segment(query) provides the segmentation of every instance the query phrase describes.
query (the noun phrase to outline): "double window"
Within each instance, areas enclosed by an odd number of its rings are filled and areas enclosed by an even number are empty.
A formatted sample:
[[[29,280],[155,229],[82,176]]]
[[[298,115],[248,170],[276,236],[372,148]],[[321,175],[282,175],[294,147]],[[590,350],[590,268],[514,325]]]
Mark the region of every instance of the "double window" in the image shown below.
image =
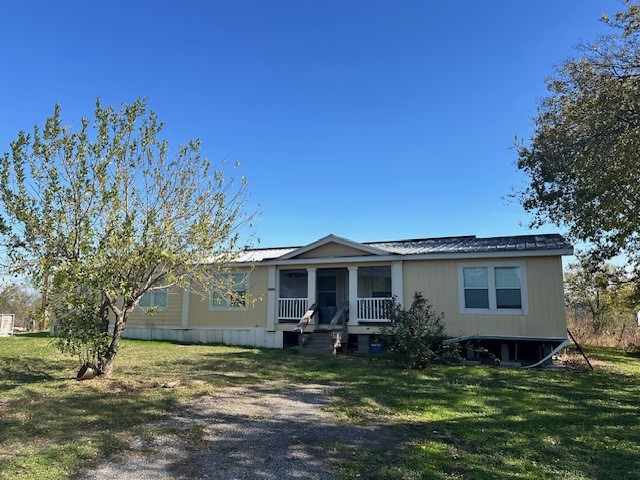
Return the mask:
[[[243,310],[247,308],[247,296],[248,274],[240,273],[221,274],[217,279],[216,284],[220,288],[210,294],[209,304],[209,308],[215,310]]]
[[[524,263],[513,264],[509,263],[497,263],[492,265],[482,264],[474,264],[460,265],[459,270],[460,294],[460,307],[462,313],[489,313],[528,314],[526,279],[526,275]]]
[[[167,304],[168,294],[166,289],[157,289],[148,291],[141,297],[138,303],[140,307],[144,309],[149,308],[166,308]]]

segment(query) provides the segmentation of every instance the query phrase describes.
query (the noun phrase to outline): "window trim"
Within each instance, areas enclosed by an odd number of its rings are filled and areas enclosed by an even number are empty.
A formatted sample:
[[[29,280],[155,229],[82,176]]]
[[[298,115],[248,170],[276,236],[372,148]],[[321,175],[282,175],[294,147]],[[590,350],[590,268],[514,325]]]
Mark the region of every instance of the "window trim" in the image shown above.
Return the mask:
[[[227,305],[213,305],[213,291],[208,294],[208,311],[248,311],[249,308],[247,299],[250,283],[250,272],[243,272],[235,271],[233,272],[223,273],[219,275],[226,278],[226,282],[234,282],[234,275],[244,275],[244,280],[240,283],[244,285],[245,300],[243,306],[231,306],[231,297],[225,297]]]
[[[143,294],[138,301],[137,306],[144,311],[152,308],[160,310],[164,310],[168,308],[169,304],[169,293],[168,288],[152,288]],[[155,300],[155,294],[160,291],[164,292],[166,300],[164,306],[158,305]],[[150,295],[150,302],[149,306],[144,306],[140,305],[140,300],[141,302],[143,295]]]
[[[493,315],[509,315],[522,316],[529,315],[528,289],[526,265],[525,261],[493,261],[491,262],[466,262],[458,264],[458,280],[459,306],[460,314]],[[520,268],[520,277],[521,283],[520,287],[522,308],[518,309],[498,309],[496,297],[495,268]],[[489,308],[466,308],[465,303],[464,268],[481,268],[487,268],[489,299]]]

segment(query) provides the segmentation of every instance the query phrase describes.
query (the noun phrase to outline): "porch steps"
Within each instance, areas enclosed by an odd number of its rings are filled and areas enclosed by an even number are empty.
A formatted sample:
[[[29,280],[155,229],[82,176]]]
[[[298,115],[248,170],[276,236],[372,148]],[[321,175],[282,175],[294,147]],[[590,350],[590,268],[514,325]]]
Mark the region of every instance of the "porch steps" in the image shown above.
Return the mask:
[[[342,345],[342,332],[338,331],[331,332],[317,332],[301,334],[299,338],[299,350],[301,354],[316,355],[335,355],[337,351]]]

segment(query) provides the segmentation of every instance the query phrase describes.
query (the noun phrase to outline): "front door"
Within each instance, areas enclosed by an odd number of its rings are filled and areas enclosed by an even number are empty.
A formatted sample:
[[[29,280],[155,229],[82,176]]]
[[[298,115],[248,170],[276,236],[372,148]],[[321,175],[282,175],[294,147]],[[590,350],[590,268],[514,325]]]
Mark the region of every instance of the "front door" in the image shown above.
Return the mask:
[[[338,309],[338,303],[342,304],[343,298],[347,295],[346,290],[348,286],[348,272],[346,268],[330,268],[326,269],[317,269],[317,302],[320,314],[319,319],[320,324],[329,324]]]

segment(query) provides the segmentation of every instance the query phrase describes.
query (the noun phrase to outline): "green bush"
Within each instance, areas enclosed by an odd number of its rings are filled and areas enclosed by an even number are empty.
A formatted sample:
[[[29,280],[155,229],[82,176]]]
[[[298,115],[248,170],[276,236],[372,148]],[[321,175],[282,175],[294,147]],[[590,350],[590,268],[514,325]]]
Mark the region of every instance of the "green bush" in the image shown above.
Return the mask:
[[[422,369],[434,362],[456,355],[455,346],[443,345],[443,340],[445,340],[443,314],[438,314],[423,296],[421,292],[416,292],[411,306],[406,310],[394,299],[389,306],[391,323],[383,328],[381,334],[381,340],[392,357],[405,368],[412,369]]]
[[[56,338],[55,342],[62,353],[73,355],[78,357],[80,365],[89,365],[95,368],[100,362],[108,347],[110,338],[107,330],[109,326],[103,323],[101,304],[92,295],[70,291],[64,293],[61,300],[53,305],[54,316],[56,320],[55,329]]]

